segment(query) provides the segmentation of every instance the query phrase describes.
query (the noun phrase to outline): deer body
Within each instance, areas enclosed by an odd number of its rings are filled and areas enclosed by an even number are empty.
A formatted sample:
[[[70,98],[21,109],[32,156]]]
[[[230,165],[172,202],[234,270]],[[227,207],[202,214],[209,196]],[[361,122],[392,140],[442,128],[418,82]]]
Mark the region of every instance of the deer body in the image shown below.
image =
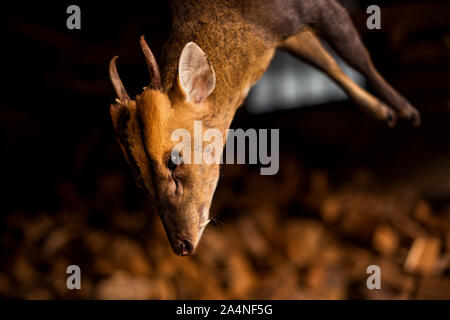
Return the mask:
[[[163,52],[160,68],[143,38],[141,44],[147,63],[150,75],[150,83],[135,100],[129,97],[118,75],[116,67],[116,57],[111,61],[110,76],[118,97],[110,109],[118,140],[138,184],[154,202],[162,220],[174,252],[180,255],[188,255],[194,252],[203,231],[209,220],[209,209],[218,180],[219,164],[181,164],[173,158],[176,143],[170,139],[172,131],[182,127],[192,132],[194,121],[202,121],[204,127],[219,129],[224,137],[237,108],[242,104],[250,89],[265,72],[277,48],[285,50],[323,71],[341,86],[359,107],[372,115],[393,125],[397,115],[410,120],[417,124],[420,119],[417,111],[385,81],[372,65],[370,58],[345,10],[335,0],[245,0],[216,1],[212,0],[175,0],[171,2],[173,17],[172,32]],[[332,57],[319,41],[317,34],[326,40],[347,63],[363,73],[377,92],[379,99],[365,91],[346,76]]]

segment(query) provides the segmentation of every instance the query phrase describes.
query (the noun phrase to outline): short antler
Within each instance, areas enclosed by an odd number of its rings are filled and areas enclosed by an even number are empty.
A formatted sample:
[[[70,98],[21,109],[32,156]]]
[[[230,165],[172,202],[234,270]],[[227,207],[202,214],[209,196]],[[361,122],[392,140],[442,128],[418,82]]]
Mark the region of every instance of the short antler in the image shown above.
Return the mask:
[[[143,35],[140,38],[140,42],[142,50],[144,54],[148,68],[150,79],[150,83],[148,87],[152,89],[162,90],[161,89],[161,79],[158,65],[154,56],[152,52],[148,46]]]
[[[116,62],[118,56],[116,56],[111,59],[109,67],[109,72],[111,81],[114,88],[118,97],[121,101],[131,100],[119,76],[117,71]]]

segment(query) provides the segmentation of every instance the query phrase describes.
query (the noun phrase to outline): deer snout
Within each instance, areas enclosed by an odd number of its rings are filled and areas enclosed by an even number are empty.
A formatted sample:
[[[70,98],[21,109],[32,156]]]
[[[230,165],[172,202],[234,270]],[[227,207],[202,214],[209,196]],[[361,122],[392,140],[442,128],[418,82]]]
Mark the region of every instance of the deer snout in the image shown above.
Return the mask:
[[[173,247],[175,254],[179,255],[180,256],[186,256],[191,255],[194,251],[194,247],[191,241],[187,239],[183,239],[185,240],[177,240],[177,241]]]
[[[198,227],[197,218],[194,216],[181,212],[160,212],[160,214],[164,228],[172,249],[175,254],[179,256],[188,256],[194,253],[200,237],[201,233]]]
[[[169,241],[173,250],[174,253],[179,256],[188,256],[194,253],[196,247],[194,241],[190,238],[192,237],[185,236],[182,234],[177,235],[175,234],[168,234]]]

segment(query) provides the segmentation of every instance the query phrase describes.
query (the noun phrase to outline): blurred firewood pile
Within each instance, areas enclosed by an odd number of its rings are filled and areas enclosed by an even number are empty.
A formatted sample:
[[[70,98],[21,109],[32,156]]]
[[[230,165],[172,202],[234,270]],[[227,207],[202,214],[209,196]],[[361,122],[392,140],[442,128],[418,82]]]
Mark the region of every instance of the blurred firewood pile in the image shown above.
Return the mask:
[[[143,209],[127,211],[123,205],[125,172],[106,172],[99,177],[97,187],[91,198],[85,199],[71,183],[60,186],[64,204],[59,213],[40,213],[32,217],[20,212],[9,215],[5,232],[1,237],[2,248],[13,253],[7,263],[10,268],[0,270],[0,294],[6,297],[50,299],[57,298],[136,299],[198,298],[218,299],[222,298],[331,299],[360,298],[377,299],[450,298],[450,202],[435,209],[409,185],[380,185],[369,169],[357,169],[345,183],[332,183],[325,169],[308,170],[293,154],[283,153],[278,176],[259,176],[259,171],[245,166],[226,165],[212,210],[213,221],[207,229],[195,256],[182,258],[172,253],[158,217]],[[82,272],[82,290],[68,290],[66,286],[66,267],[72,264],[80,265]],[[366,288],[367,267],[374,264],[381,267],[382,290],[370,290]],[[108,211],[97,215],[94,210],[108,205]]]

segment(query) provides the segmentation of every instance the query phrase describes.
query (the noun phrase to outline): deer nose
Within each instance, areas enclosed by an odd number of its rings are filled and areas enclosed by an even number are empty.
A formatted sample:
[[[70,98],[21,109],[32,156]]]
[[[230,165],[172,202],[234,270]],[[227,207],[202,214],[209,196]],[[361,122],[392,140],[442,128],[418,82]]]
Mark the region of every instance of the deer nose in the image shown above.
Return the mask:
[[[192,254],[194,250],[194,247],[191,241],[190,241],[186,239],[182,240],[178,240],[176,246],[176,254],[182,256],[187,256]]]

